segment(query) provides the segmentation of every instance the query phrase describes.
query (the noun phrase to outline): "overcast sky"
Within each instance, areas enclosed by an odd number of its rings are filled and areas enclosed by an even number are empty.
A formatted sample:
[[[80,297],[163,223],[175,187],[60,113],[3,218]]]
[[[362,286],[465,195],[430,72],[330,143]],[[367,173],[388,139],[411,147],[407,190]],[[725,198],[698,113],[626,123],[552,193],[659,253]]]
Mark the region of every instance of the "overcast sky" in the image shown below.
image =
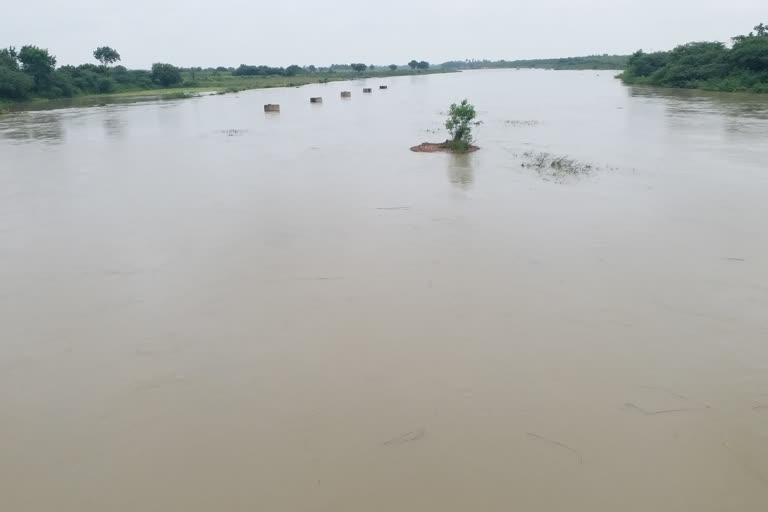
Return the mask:
[[[768,0],[431,0],[283,0],[272,2],[257,0],[139,0],[112,2],[108,0],[38,0],[34,2],[3,0],[3,17],[0,28],[0,46],[33,44],[50,49],[61,64],[76,64],[92,61],[92,50],[104,44],[119,50],[124,66],[143,69],[160,60],[182,66],[236,66],[241,63],[279,66],[360,62],[380,64],[405,63],[413,58],[437,63],[449,60],[470,58],[507,59],[573,56],[601,53],[628,53],[641,48],[648,50],[665,49],[694,40],[727,40],[734,35],[747,32],[760,21],[768,22]]]

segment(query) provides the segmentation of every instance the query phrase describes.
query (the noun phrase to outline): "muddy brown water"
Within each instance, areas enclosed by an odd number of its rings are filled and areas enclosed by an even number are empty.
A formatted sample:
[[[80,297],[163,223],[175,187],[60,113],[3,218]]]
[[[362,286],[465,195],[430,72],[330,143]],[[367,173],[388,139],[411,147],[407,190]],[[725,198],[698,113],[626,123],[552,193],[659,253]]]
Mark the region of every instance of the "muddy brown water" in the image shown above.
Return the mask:
[[[379,82],[265,90],[189,100],[24,113],[0,116],[0,509],[4,511],[509,511],[762,511],[768,505],[768,97],[625,88],[607,72],[506,71],[388,79],[389,89],[341,102],[338,91]],[[481,150],[471,155],[417,154],[408,150],[416,143],[445,140],[441,112],[464,96],[477,106],[484,124],[476,130]],[[523,165],[530,151],[562,156],[593,166],[579,177],[554,178]],[[265,103],[281,103],[280,115],[264,115]],[[333,99],[310,106],[311,95]]]

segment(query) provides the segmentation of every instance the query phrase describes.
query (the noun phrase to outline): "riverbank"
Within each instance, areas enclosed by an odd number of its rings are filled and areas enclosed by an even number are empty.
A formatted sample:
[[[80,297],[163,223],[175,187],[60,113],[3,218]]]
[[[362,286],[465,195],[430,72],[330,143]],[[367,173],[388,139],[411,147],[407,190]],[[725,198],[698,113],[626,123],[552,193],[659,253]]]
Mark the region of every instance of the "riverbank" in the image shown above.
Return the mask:
[[[457,70],[429,69],[427,70],[377,70],[360,73],[354,72],[320,72],[300,74],[293,76],[236,76],[229,74],[199,74],[177,87],[144,89],[127,89],[110,93],[81,95],[68,98],[49,99],[45,98],[35,98],[19,101],[0,99],[0,114],[25,111],[91,106],[110,103],[127,103],[163,99],[182,99],[207,94],[226,94],[247,90],[286,87],[298,87],[311,84],[364,79],[386,78],[400,76],[414,76],[431,74],[453,73]]]

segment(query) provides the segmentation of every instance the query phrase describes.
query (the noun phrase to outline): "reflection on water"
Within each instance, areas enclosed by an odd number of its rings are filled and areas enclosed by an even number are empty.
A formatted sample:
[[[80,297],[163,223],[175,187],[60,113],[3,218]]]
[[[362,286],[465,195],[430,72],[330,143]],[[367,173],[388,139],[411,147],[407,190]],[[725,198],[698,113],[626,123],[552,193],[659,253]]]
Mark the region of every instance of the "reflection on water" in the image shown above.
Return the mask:
[[[764,95],[745,93],[724,93],[684,89],[663,88],[646,86],[629,86],[628,90],[630,95],[637,98],[648,98],[656,100],[666,100],[666,107],[672,112],[679,114],[692,114],[711,113],[742,118],[768,119],[768,99]]]
[[[388,89],[340,101],[340,90],[361,91],[363,82],[263,90],[189,100],[0,116],[0,510],[73,512],[132,511],[434,511],[747,512],[768,510],[768,242],[767,97],[743,97],[626,87],[605,73],[488,70],[388,79]],[[466,97],[481,111],[480,152],[465,155],[417,154],[407,149],[427,139],[444,140],[444,133],[425,135],[424,128],[442,126],[447,105]],[[526,153],[558,155],[595,166],[575,180],[548,181],[524,165]],[[264,115],[267,102],[282,105],[277,115]],[[310,106],[310,96],[325,96],[323,105]]]
[[[14,114],[4,116],[0,116],[0,139],[4,138],[19,141],[40,141],[48,143],[57,143],[61,142],[64,136],[64,132],[61,121],[61,115],[57,112],[49,112]]]
[[[473,156],[470,152],[466,154],[453,154],[449,155],[448,166],[448,177],[450,182],[459,188],[466,190],[470,189],[474,182]]]
[[[118,110],[113,110],[105,114],[102,122],[104,129],[106,135],[111,138],[119,138],[123,133],[124,124],[122,112]]]

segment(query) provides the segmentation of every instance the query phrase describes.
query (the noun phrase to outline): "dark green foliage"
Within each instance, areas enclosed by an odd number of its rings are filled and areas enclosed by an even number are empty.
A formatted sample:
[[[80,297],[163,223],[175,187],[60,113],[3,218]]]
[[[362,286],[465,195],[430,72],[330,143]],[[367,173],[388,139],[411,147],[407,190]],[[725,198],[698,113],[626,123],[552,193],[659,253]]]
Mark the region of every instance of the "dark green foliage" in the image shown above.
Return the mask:
[[[768,92],[768,27],[762,24],[755,26],[754,32],[732,38],[733,45],[730,49],[720,42],[698,42],[681,45],[668,52],[658,52],[649,54],[639,51],[632,55],[625,71],[621,76],[624,82],[632,84],[644,84],[682,88],[696,88],[719,91],[737,91]]]
[[[732,49],[729,53],[729,63],[735,68],[742,68],[757,72],[768,71],[768,36],[762,36],[748,37],[741,41],[735,43]]]
[[[415,60],[411,60],[408,64],[408,65],[410,68],[415,70],[419,64],[419,62]]]
[[[119,53],[115,50],[107,46],[99,47],[93,52],[94,58],[100,62],[105,70],[109,65],[121,60]]]
[[[391,71],[393,71],[397,70],[398,66],[395,64],[391,64],[388,66]]]
[[[152,81],[164,87],[168,87],[182,82],[182,78],[178,68],[170,64],[164,63],[154,63],[152,66]]]
[[[280,76],[285,76],[286,71],[283,67],[277,68],[261,65],[262,66],[257,66],[241,64],[241,65],[231,73],[236,76],[269,76],[273,75]]]
[[[18,54],[14,47],[10,47],[5,49],[0,49],[0,68],[3,68],[18,71],[19,69]]]
[[[23,99],[29,95],[34,85],[34,81],[32,77],[27,74],[20,71],[14,70],[7,67],[0,66],[0,98]]]
[[[21,70],[31,76],[34,81],[34,88],[36,92],[43,92],[50,86],[51,78],[55,68],[56,60],[54,56],[50,55],[47,49],[43,49],[30,45],[26,45],[19,50],[18,55],[18,60],[21,66]]]
[[[427,62],[425,61],[421,61],[417,63],[417,68],[423,70],[428,69],[430,66],[431,65]]]
[[[667,64],[669,55],[668,52],[658,52],[647,54],[641,51],[636,51],[630,58],[628,62],[628,69],[627,73],[631,72],[638,77],[646,77],[651,75],[663,67]]]
[[[285,70],[285,76],[295,76],[302,71],[301,67],[297,65],[290,65],[292,66],[288,66]]]
[[[369,67],[363,63],[353,63],[349,65],[351,69],[357,72],[361,72],[365,71]]]

